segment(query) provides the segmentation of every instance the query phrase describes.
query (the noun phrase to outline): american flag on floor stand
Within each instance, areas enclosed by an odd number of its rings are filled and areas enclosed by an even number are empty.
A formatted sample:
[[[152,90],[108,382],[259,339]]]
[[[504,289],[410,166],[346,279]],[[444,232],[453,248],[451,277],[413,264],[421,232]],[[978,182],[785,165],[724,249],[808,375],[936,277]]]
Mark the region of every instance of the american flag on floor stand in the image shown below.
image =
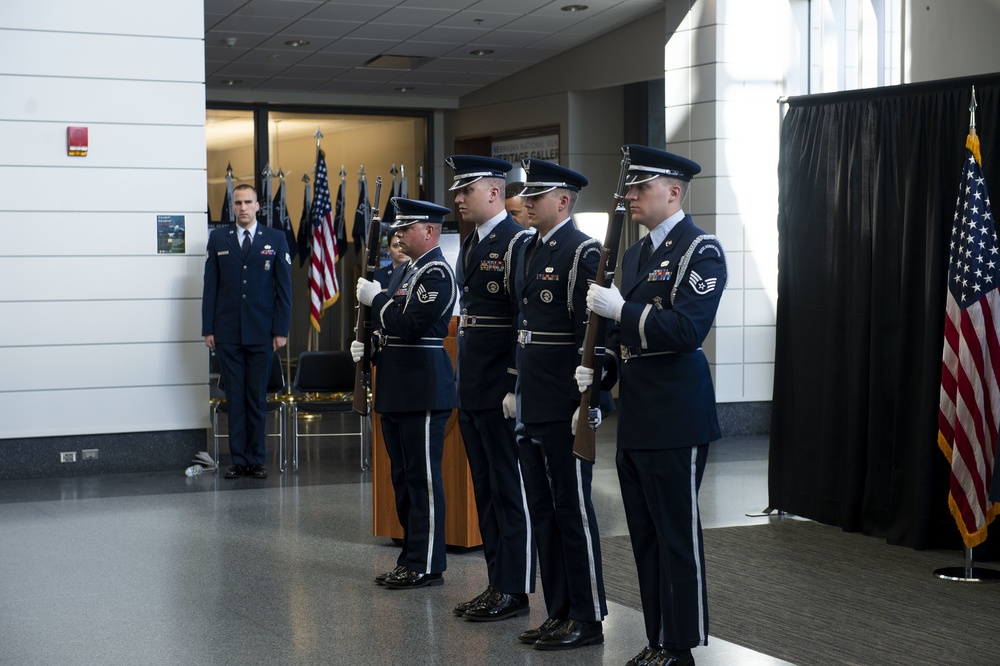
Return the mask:
[[[975,104],[973,91],[972,121],[966,143],[965,160],[955,211],[951,238],[939,413],[939,446],[951,464],[949,504],[967,549],[967,561],[971,561],[971,548],[986,540],[988,526],[1000,510],[1000,504],[992,504],[987,496],[993,474],[1000,415],[1000,315],[1000,249],[981,166],[979,143],[975,130]]]
[[[320,323],[322,312],[336,301],[339,295],[339,289],[335,269],[337,259],[336,240],[325,156],[322,150],[318,148],[315,187],[311,215],[313,230],[312,252],[309,279],[311,304],[310,315],[310,323],[317,332],[322,328]]]

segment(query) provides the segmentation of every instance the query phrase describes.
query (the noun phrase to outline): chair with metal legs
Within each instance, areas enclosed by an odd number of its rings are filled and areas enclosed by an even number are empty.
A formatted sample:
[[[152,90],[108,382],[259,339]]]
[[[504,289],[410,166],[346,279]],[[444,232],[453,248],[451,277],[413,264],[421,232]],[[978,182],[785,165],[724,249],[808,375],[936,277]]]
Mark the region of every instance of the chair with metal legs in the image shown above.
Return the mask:
[[[300,429],[299,414],[309,414],[354,413],[352,397],[355,378],[355,364],[349,351],[308,351],[300,353],[292,386],[297,398],[291,403],[290,416],[292,424],[292,467],[297,472],[299,456],[299,438],[310,437],[329,437],[356,436],[360,437],[361,463],[362,470],[368,469],[370,464],[370,444],[366,417],[359,415],[359,430],[345,433],[306,433]]]

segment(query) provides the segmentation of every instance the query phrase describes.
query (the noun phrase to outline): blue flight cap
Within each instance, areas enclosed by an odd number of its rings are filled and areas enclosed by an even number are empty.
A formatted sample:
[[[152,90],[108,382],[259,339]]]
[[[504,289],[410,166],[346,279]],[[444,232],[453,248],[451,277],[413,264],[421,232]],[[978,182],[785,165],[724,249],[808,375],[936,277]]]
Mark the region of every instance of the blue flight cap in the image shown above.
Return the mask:
[[[511,163],[501,159],[480,156],[454,155],[444,160],[454,171],[454,182],[449,191],[460,189],[483,178],[492,178],[505,179],[506,175],[513,167]]]
[[[535,159],[529,158],[522,161],[522,166],[526,173],[525,187],[519,196],[528,197],[535,196],[546,193],[558,188],[566,189],[577,192],[589,183],[588,179],[583,175],[554,163]]]
[[[631,161],[626,179],[626,185],[631,186],[650,181],[660,176],[664,176],[690,182],[695,175],[701,172],[701,166],[692,160],[662,150],[640,145],[627,145],[622,147],[629,151]]]
[[[391,228],[396,229],[408,226],[418,222],[442,224],[445,216],[451,213],[450,209],[427,201],[413,200],[400,197],[393,197],[390,201],[395,208],[396,212]]]

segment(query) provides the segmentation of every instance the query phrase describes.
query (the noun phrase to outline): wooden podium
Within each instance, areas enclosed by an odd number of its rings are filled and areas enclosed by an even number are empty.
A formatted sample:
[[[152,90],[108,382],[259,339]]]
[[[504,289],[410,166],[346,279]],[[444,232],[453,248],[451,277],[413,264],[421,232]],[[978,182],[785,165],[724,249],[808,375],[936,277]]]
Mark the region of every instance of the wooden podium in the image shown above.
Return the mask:
[[[442,473],[445,497],[445,541],[447,545],[468,548],[482,545],[470,471],[458,422],[457,409],[453,411],[446,425],[442,467]],[[403,531],[396,515],[394,494],[390,474],[390,462],[386,451],[379,417],[372,411],[373,535],[402,539]],[[453,318],[444,345],[455,365],[457,350],[457,318]],[[376,391],[378,381],[373,379]]]

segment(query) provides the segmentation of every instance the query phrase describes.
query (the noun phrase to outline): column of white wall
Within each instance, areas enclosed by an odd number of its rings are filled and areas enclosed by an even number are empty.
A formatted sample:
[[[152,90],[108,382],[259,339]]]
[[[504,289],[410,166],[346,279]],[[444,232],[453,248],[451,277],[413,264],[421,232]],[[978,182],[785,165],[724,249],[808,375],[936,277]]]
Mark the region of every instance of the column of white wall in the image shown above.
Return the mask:
[[[719,402],[770,400],[772,394],[776,303],[777,207],[777,168],[780,121],[777,99],[786,93],[790,54],[799,52],[802,41],[792,28],[794,9],[787,0],[751,2],[708,0],[671,4],[675,10],[688,12],[678,31],[668,36],[665,57],[667,149],[692,158],[701,164],[704,171],[694,182],[685,207],[699,225],[718,236],[726,249],[730,279],[706,350],[714,371]]]
[[[200,337],[201,278],[206,237],[204,107],[203,5],[201,0],[48,0],[5,4],[0,11],[0,41],[5,47],[0,69],[0,180],[5,186],[0,202],[0,368],[0,438],[10,438],[190,429],[207,426],[207,354]],[[184,215],[187,229],[185,254],[157,255],[156,214]],[[66,137],[69,125],[89,127],[90,147],[87,157],[67,156]]]

